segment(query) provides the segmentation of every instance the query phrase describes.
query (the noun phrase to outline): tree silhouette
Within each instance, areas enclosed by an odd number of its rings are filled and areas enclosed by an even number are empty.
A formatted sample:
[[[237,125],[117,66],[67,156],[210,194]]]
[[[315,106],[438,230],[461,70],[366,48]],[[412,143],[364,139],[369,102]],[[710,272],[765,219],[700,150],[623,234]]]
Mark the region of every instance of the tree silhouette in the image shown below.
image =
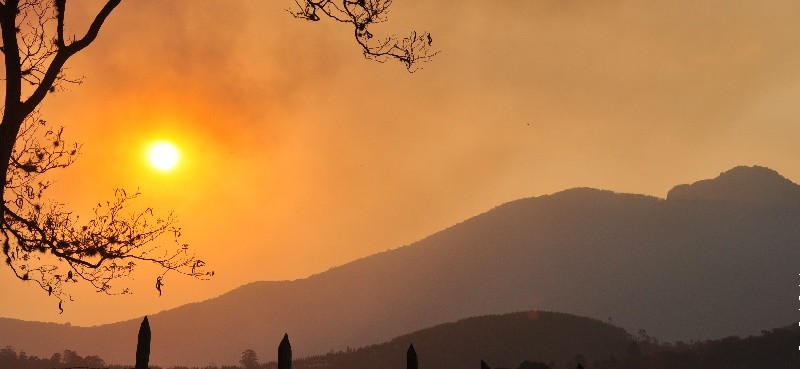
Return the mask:
[[[81,280],[90,283],[97,291],[109,294],[130,293],[127,288],[112,288],[112,283],[130,275],[139,262],[153,263],[164,271],[155,281],[160,295],[164,273],[175,272],[203,279],[214,275],[205,269],[205,263],[189,251],[188,245],[179,242],[180,231],[172,215],[158,218],[150,207],[140,212],[130,212],[130,204],[139,194],[118,189],[111,200],[98,203],[89,219],[82,219],[60,203],[47,198],[46,191],[51,184],[46,175],[55,169],[69,167],[80,152],[80,144],[66,142],[63,137],[64,127],[52,127],[38,111],[47,94],[62,90],[65,84],[80,83],[82,79],[69,77],[65,71],[66,62],[94,42],[104,24],[121,0],[106,0],[81,38],[65,32],[67,0],[8,0],[0,2],[0,28],[5,69],[5,97],[0,124],[0,175],[0,235],[5,263],[20,280],[34,282],[43,290],[58,300],[58,308],[63,312],[62,301],[72,299],[66,286]],[[433,39],[427,34],[401,39],[390,35],[383,43],[374,43],[368,29],[371,24],[384,20],[392,0],[345,0],[339,6],[331,1],[308,1],[296,11],[289,11],[297,17],[315,21],[319,19],[318,12],[340,22],[352,24],[355,29],[355,38],[367,57],[380,61],[396,58],[412,71],[418,62],[425,61],[435,54],[430,48]]]
[[[148,369],[150,352],[151,334],[148,318],[145,316],[140,326],[138,334],[136,356],[135,369]]]
[[[97,37],[103,24],[121,0],[108,0],[100,10],[82,37],[66,37],[65,26],[66,0],[8,0],[0,4],[0,28],[5,68],[5,98],[0,125],[0,170],[2,182],[0,186],[0,232],[6,264],[20,280],[36,282],[42,289],[59,300],[59,308],[63,313],[62,300],[71,299],[64,285],[82,280],[90,283],[97,291],[110,294],[130,292],[126,289],[112,289],[112,282],[131,273],[138,262],[151,262],[163,268],[164,272],[173,271],[200,278],[213,275],[202,268],[206,264],[190,252],[187,245],[178,243],[180,232],[171,215],[163,219],[155,217],[151,209],[128,214],[127,206],[138,196],[118,189],[111,200],[98,203],[90,219],[82,220],[63,205],[47,199],[45,194],[50,184],[45,174],[55,169],[68,167],[76,158],[81,145],[67,143],[63,138],[63,128],[52,128],[37,110],[47,95],[70,83],[80,83],[80,79],[72,79],[64,72],[65,62],[91,44]],[[162,236],[172,238],[173,243],[160,243]]]
[[[292,354],[291,345],[288,337],[288,333],[286,333],[281,341],[279,345],[278,352],[278,369],[292,369]]]
[[[242,356],[239,362],[245,369],[252,369],[258,367],[258,358],[256,353],[252,349],[248,349],[242,352]]]
[[[412,343],[409,347],[407,351],[407,369],[418,369],[418,360],[416,352]]]

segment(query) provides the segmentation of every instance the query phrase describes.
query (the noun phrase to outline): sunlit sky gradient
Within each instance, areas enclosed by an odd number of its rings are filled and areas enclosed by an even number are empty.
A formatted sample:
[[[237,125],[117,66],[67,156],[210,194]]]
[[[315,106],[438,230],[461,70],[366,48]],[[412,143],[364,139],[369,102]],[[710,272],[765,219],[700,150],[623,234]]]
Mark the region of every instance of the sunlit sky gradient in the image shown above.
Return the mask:
[[[400,247],[509,200],[583,186],[662,196],[674,185],[711,177],[736,165],[766,165],[796,182],[800,181],[800,26],[800,1],[648,1],[480,0],[444,1],[396,0],[388,22],[375,31],[428,30],[441,54],[416,74],[407,74],[400,64],[366,62],[352,39],[352,30],[332,22],[302,22],[284,12],[292,1],[254,1],[138,0],[124,1],[108,20],[97,41],[68,64],[72,76],[85,76],[85,83],[48,97],[44,104],[45,119],[67,126],[66,135],[84,144],[79,161],[55,177],[59,182],[51,195],[81,213],[113,195],[113,188],[141,189],[141,205],[177,214],[185,238],[218,274],[206,283],[170,274],[159,299],[153,270],[140,268],[132,281],[119,281],[135,289],[135,295],[110,297],[79,289],[63,315],[41,290],[15,280],[7,269],[0,270],[0,317],[90,325],[132,318],[215,296],[250,281],[301,278],[385,249]],[[149,144],[159,140],[173,141],[181,150],[181,164],[169,173],[152,170],[142,154]],[[81,34],[100,1],[71,1],[67,21],[72,33]]]

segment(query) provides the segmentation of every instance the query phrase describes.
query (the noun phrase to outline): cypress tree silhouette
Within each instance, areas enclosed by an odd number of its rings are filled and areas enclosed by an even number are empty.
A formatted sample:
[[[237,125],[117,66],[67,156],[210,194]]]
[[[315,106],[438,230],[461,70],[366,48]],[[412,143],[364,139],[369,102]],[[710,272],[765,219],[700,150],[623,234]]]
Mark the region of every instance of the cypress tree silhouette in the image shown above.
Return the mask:
[[[283,338],[279,345],[278,352],[278,369],[291,369],[292,365],[292,356],[291,347],[288,336],[288,333],[286,333]]]
[[[412,343],[407,351],[407,369],[418,369],[418,364],[417,355],[414,348]]]
[[[138,340],[136,354],[136,360],[135,369],[148,369],[150,351],[151,333],[148,318],[145,316],[141,324],[138,335]]]
[[[483,369],[490,369],[490,368],[487,363],[483,360],[481,360],[480,365],[481,365],[480,368]]]
[[[584,367],[579,363],[576,369],[584,369]]]

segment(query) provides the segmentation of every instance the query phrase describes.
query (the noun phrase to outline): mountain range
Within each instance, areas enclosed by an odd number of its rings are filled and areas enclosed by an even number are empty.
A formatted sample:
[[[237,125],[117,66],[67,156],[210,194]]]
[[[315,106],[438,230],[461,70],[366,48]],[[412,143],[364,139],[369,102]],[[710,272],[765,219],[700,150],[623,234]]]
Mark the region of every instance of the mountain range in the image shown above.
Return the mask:
[[[369,256],[301,280],[254,282],[207,301],[190,304],[149,316],[153,333],[151,363],[162,365],[195,365],[235,363],[244,349],[254,348],[262,359],[274,360],[276,343],[288,331],[297,358],[385,341],[400,334],[472,316],[532,310],[556,311],[596,318],[633,331],[641,329],[664,340],[702,339],[754,333],[796,321],[796,279],[800,248],[800,187],[769,168],[759,167],[736,167],[715,178],[673,188],[665,198],[581,188],[509,202],[407,246]],[[67,348],[100,356],[110,363],[131,363],[140,317],[128,321],[88,328],[0,318],[0,346],[10,345],[40,356]]]

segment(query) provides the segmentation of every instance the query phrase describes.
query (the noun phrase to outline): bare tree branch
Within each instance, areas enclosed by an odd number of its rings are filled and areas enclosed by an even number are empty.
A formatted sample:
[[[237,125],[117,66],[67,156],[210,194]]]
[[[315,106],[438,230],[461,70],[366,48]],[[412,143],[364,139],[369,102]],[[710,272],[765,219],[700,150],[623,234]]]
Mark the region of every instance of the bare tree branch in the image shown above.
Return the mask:
[[[69,44],[64,45],[64,37],[63,33],[64,21],[64,14],[66,6],[66,0],[56,0],[56,9],[58,24],[58,41],[56,42],[57,50],[49,66],[37,87],[28,99],[23,104],[23,111],[28,113],[32,112],[35,107],[39,105],[45,96],[59,79],[63,80],[64,78],[62,73],[64,65],[70,57],[89,46],[96,38],[103,24],[108,17],[121,0],[109,0],[102,8],[93,21],[84,37]]]
[[[171,214],[164,218],[156,217],[150,208],[130,214],[129,205],[139,194],[129,194],[122,190],[116,190],[112,200],[97,204],[91,217],[85,222],[59,204],[47,201],[46,191],[52,183],[43,179],[43,175],[54,169],[65,168],[75,161],[81,145],[67,143],[63,137],[63,127],[54,129],[35,112],[26,121],[13,151],[6,179],[5,197],[1,206],[4,215],[0,222],[5,262],[20,280],[36,282],[43,290],[61,301],[72,299],[65,288],[67,283],[75,283],[81,280],[88,282],[99,292],[110,294],[129,293],[129,289],[114,289],[113,282],[130,275],[139,261],[158,265],[165,273],[170,271],[202,279],[212,276],[213,272],[204,270],[205,263],[190,252],[188,245],[179,242],[180,230]]]
[[[46,192],[52,183],[46,177],[54,169],[66,168],[74,162],[80,151],[80,145],[64,141],[64,127],[53,128],[38,112],[37,108],[49,92],[54,92],[61,83],[79,83],[81,79],[70,79],[64,73],[65,65],[69,58],[89,46],[97,37],[103,24],[121,0],[108,0],[96,16],[83,37],[70,39],[65,36],[66,0],[10,0],[0,4],[0,30],[3,42],[2,50],[6,68],[6,97],[0,124],[0,200],[0,236],[5,263],[20,280],[33,282],[59,301],[59,310],[63,311],[61,303],[72,299],[67,286],[81,281],[87,282],[99,292],[110,294],[131,293],[129,289],[117,287],[114,282],[128,277],[139,263],[155,264],[163,270],[158,277],[160,294],[164,274],[174,272],[202,279],[210,278],[214,273],[206,270],[205,263],[194,255],[186,244],[180,243],[180,231],[172,215],[159,219],[150,208],[131,213],[131,204],[139,194],[129,194],[122,190],[116,190],[113,199],[96,205],[92,216],[84,220],[67,209],[64,205],[47,199]],[[24,98],[23,82],[30,86],[30,95]]]
[[[430,33],[412,31],[409,36],[400,38],[394,35],[378,38],[373,35],[369,29],[371,25],[386,21],[388,12],[393,0],[304,0],[295,0],[295,8],[288,11],[297,18],[313,21],[320,21],[320,13],[337,22],[349,24],[353,27],[354,37],[365,57],[381,62],[389,60],[401,61],[409,72],[413,72],[420,68],[419,64],[428,61],[440,52],[432,48],[433,39]]]

